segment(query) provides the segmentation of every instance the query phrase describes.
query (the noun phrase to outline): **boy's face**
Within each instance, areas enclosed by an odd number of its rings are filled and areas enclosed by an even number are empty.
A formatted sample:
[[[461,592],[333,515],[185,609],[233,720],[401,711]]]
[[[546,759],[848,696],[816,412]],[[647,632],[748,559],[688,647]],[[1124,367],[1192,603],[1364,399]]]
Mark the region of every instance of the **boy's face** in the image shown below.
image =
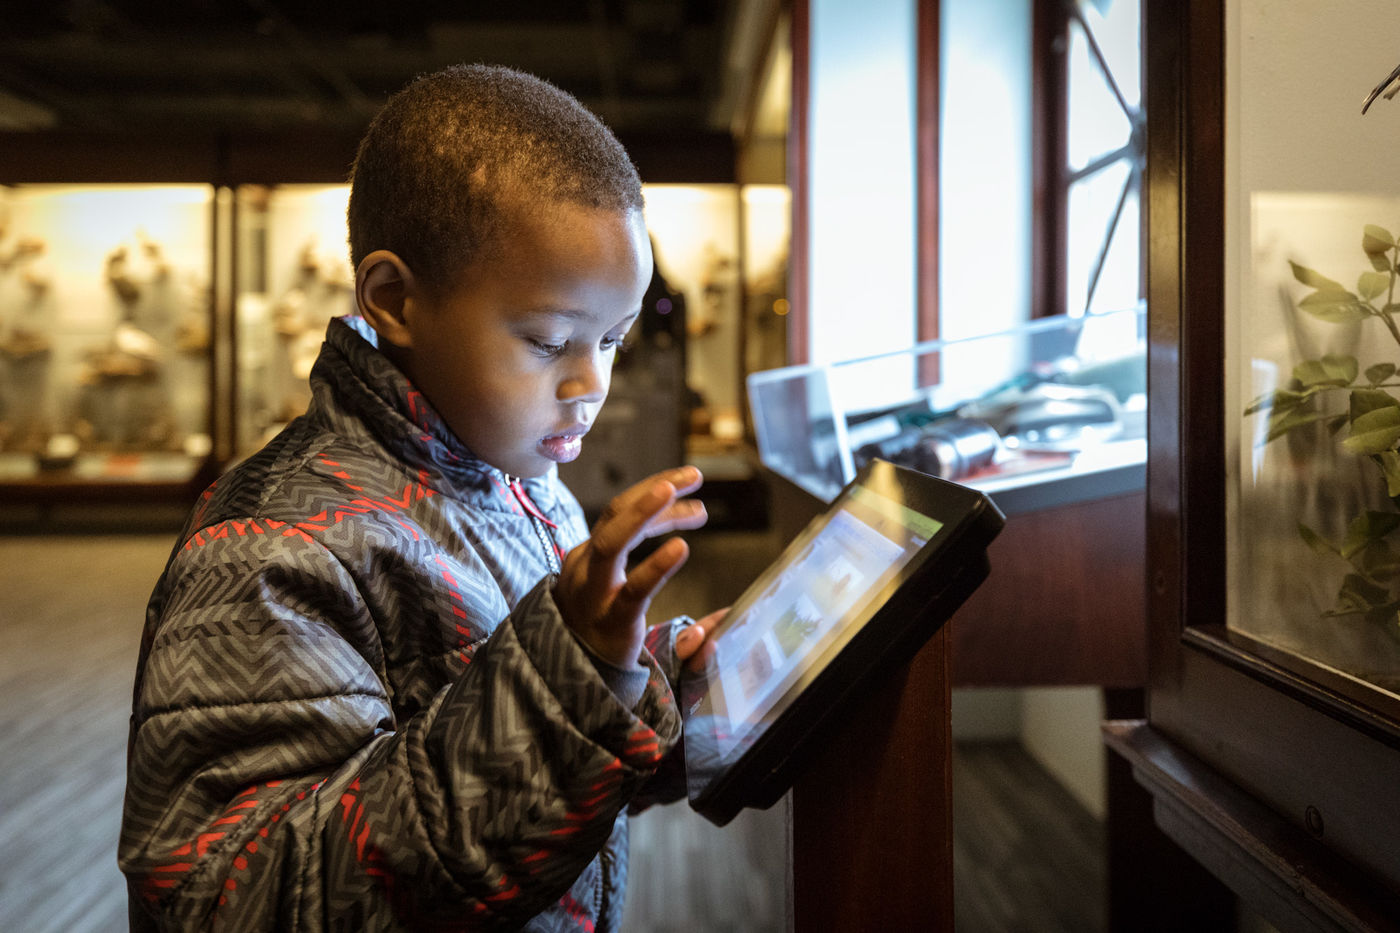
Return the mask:
[[[652,254],[641,211],[618,212],[564,204],[521,214],[501,240],[497,254],[473,264],[460,286],[441,300],[412,302],[406,310],[413,345],[400,361],[414,385],[425,394],[449,426],[476,456],[502,471],[524,477],[543,475],[552,463],[573,461],[608,392],[612,364],[620,342],[638,315],[652,272]]]

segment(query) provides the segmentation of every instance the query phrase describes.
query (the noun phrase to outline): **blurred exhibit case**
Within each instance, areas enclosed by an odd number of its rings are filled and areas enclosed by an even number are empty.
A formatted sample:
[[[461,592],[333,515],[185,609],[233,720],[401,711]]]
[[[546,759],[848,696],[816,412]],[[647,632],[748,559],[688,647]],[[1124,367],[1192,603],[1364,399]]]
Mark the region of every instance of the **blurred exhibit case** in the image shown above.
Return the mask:
[[[189,482],[212,453],[211,370],[214,187],[206,185],[152,185],[32,184],[0,188],[0,484],[43,484],[62,481],[128,486]]]
[[[349,190],[347,185],[289,184],[285,185],[242,185],[235,189],[235,250],[236,444],[239,455],[250,454],[306,408],[310,400],[309,375],[331,318],[355,311],[354,280],[348,254],[346,219]]]
[[[256,450],[309,403],[308,376],[330,318],[355,311],[345,216],[349,186],[337,183],[208,184],[56,183],[0,184],[0,495],[11,501],[128,500],[135,495],[183,503],[232,463]],[[747,367],[785,352],[788,190],[772,185],[701,184],[647,186],[647,215],[657,269],[641,316],[615,366],[611,393],[583,458],[562,470],[587,510],[597,511],[618,491],[651,473],[686,460],[691,439],[731,446],[743,440],[743,376]]]

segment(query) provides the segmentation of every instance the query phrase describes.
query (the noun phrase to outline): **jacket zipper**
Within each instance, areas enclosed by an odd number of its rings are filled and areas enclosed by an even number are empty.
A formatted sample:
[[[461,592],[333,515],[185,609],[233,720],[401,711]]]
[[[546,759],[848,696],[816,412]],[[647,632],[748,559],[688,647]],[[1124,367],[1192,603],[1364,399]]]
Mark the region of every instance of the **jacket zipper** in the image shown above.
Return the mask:
[[[546,517],[526,492],[520,479],[509,474],[505,474],[508,487],[531,520],[531,524],[544,551],[547,565],[552,573],[560,573],[562,569],[562,556],[552,534],[557,528],[557,524]]]
[[[552,533],[557,530],[558,525],[546,517],[529,496],[519,478],[506,474],[507,485],[528,516],[545,553],[547,564],[553,573],[562,572],[562,554]],[[611,868],[609,856],[605,846],[598,859],[600,869],[597,883],[594,889],[594,923],[602,923],[607,903],[607,898]]]
[[[609,853],[606,843],[599,855],[599,862],[600,868],[598,885],[595,890],[595,921],[600,927],[604,919],[610,882],[611,868]]]

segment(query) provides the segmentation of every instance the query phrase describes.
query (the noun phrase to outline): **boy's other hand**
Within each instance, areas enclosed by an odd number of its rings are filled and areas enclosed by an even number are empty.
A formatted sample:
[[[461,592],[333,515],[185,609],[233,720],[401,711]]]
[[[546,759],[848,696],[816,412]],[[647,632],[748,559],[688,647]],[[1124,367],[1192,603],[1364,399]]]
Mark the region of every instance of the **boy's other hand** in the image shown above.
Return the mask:
[[[685,662],[696,656],[704,646],[707,650],[701,655],[702,659],[714,651],[710,642],[711,632],[723,619],[729,611],[728,607],[714,611],[685,628],[677,634],[675,642],[675,655],[679,661]]]
[[[682,529],[701,527],[708,517],[701,502],[679,498],[697,490],[703,481],[699,470],[691,465],[658,473],[633,486],[614,498],[594,527],[591,538],[568,552],[553,592],[565,624],[598,656],[619,667],[634,667],[642,650],[646,609],[663,584],[682,566],[688,556],[688,545],[679,537],[667,541],[630,571],[626,568],[629,554],[643,539]]]

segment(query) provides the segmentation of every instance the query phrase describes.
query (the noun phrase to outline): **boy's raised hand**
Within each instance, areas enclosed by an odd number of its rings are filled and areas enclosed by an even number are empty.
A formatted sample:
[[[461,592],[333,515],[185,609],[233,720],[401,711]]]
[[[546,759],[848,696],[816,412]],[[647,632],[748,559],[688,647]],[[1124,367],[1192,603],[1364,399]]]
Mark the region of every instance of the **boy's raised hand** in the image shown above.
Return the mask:
[[[658,473],[615,496],[594,527],[591,538],[567,553],[553,593],[565,624],[601,658],[619,667],[633,667],[641,654],[645,625],[645,612],[658,590],[684,564],[689,552],[686,543],[677,537],[668,541],[629,571],[627,565],[630,551],[644,539],[680,529],[701,527],[708,518],[701,502],[679,498],[697,490],[703,481],[699,470],[690,465]]]

